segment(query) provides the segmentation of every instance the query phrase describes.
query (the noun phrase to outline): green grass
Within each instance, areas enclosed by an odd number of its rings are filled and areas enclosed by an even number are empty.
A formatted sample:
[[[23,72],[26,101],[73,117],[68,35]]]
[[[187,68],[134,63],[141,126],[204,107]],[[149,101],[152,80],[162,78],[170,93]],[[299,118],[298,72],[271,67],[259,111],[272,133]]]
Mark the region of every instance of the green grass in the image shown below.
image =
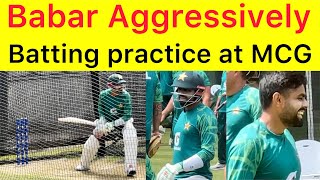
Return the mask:
[[[168,145],[170,133],[170,129],[166,129],[166,131],[162,138],[162,144],[154,157],[151,158],[152,167],[155,173],[157,174],[160,170],[166,163],[170,163],[172,159],[172,148]],[[220,171],[212,171],[213,173],[213,179],[218,180],[224,179],[224,171],[222,170],[218,170]],[[216,149],[215,158],[211,161],[211,165],[214,165],[217,161],[217,147]]]

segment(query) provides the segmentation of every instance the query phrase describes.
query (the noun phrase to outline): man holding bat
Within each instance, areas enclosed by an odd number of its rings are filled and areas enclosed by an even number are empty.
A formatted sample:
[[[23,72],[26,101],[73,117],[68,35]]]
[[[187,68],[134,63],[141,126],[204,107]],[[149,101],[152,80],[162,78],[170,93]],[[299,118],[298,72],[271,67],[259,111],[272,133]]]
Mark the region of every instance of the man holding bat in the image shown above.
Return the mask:
[[[137,147],[138,143],[136,130],[133,124],[132,114],[131,97],[129,93],[124,89],[126,82],[120,74],[113,74],[108,77],[108,86],[109,88],[101,92],[99,97],[98,108],[100,118],[96,122],[96,127],[93,131],[93,135],[91,135],[84,145],[81,158],[80,164],[76,168],[77,171],[86,171],[90,169],[90,164],[98,150],[100,146],[99,141],[104,140],[105,139],[104,135],[108,137],[108,133],[112,132],[118,134],[122,132],[124,144],[125,158],[125,170],[128,176],[134,176],[136,172]]]

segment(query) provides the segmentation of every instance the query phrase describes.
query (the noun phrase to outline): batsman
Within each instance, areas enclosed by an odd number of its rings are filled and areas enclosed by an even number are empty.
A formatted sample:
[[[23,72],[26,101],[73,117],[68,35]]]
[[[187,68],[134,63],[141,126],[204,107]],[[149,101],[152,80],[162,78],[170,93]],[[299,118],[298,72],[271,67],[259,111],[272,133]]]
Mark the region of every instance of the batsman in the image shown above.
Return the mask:
[[[205,89],[205,84],[203,78],[196,72],[183,72],[174,81],[172,86],[175,88],[175,96],[174,101],[178,102],[183,110],[180,115],[174,128],[174,148],[172,164],[167,163],[160,171],[157,175],[157,180],[162,180],[185,179],[192,180],[196,179],[199,180],[212,179],[212,174],[210,170],[210,162],[214,157],[214,153],[215,135],[217,131],[217,126],[216,128],[217,121],[211,109],[203,104],[202,101],[203,93]]]
[[[76,168],[77,171],[86,171],[90,169],[90,163],[94,158],[97,153],[100,146],[99,141],[106,139],[108,136],[108,134],[122,134],[124,143],[125,161],[125,171],[128,176],[133,176],[136,174],[137,146],[138,146],[137,133],[135,128],[133,125],[132,111],[131,98],[130,94],[125,90],[125,86],[126,82],[120,74],[113,74],[108,77],[108,89],[104,90],[100,93],[98,105],[99,117],[100,117],[96,122],[96,127],[93,131],[93,135],[91,135],[85,143],[83,149],[81,157],[80,164]]]

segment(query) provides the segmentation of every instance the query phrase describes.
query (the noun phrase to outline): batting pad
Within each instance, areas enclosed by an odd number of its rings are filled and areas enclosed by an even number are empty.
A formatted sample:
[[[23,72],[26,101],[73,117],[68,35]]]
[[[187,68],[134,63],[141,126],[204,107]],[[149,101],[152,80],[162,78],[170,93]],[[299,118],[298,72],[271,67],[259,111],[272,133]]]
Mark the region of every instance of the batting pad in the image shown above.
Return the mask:
[[[97,138],[96,139],[94,135],[91,135],[88,139],[84,145],[84,147],[82,153],[81,160],[81,164],[86,167],[89,168],[90,164],[93,159],[95,155],[98,151],[99,147],[99,142]]]
[[[137,157],[137,149],[138,143],[137,134],[136,130],[131,121],[128,121],[125,125],[122,132],[123,134],[124,145],[125,157],[125,170],[126,172],[131,165],[133,169],[136,169]]]

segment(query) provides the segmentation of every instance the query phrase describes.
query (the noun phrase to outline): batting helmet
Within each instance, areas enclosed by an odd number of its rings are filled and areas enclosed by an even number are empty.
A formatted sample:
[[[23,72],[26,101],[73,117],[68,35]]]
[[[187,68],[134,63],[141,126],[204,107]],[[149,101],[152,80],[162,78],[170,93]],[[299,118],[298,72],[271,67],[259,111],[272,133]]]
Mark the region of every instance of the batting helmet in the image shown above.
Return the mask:
[[[188,71],[190,72],[184,72],[179,75],[174,81],[172,85],[172,86],[176,88],[175,93],[179,96],[175,96],[174,100],[179,102],[181,106],[182,107],[174,107],[179,109],[184,108],[201,100],[202,98],[202,94],[205,88],[204,81],[203,79],[198,73],[193,71]],[[195,90],[195,93],[193,95],[178,93],[179,89],[190,89]],[[189,99],[185,101],[186,100],[181,100],[180,96],[190,97],[189,98]]]

